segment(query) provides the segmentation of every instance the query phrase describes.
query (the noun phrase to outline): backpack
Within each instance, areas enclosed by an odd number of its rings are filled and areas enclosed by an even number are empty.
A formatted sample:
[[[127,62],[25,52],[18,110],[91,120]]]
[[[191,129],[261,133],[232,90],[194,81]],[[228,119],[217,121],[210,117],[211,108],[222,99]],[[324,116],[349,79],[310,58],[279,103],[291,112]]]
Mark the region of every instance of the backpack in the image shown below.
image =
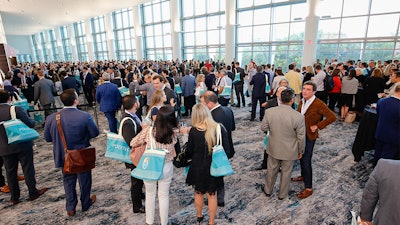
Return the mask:
[[[334,83],[333,76],[326,74],[326,75],[324,79],[324,90],[327,91],[331,91],[334,87]]]

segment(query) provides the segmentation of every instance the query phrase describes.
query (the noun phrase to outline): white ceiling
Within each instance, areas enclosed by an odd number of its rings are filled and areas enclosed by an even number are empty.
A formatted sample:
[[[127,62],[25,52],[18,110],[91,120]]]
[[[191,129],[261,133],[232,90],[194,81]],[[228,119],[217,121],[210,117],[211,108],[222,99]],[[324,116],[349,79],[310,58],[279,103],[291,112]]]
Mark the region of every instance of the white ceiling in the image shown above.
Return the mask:
[[[0,0],[0,13],[6,35],[31,35],[36,33],[63,25],[67,25],[77,21],[105,14],[117,10],[131,7],[144,2],[148,2],[150,0]]]

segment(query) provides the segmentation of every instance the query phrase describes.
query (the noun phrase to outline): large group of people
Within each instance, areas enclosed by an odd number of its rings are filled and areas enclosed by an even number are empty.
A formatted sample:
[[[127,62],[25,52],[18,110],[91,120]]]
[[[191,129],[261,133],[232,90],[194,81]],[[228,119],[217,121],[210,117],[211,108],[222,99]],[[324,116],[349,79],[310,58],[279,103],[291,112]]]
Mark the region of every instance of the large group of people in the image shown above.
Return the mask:
[[[90,146],[90,139],[99,135],[99,130],[90,114],[79,109],[79,95],[83,94],[84,104],[90,108],[98,103],[108,122],[108,131],[117,133],[120,128],[125,142],[132,147],[138,143],[154,141],[157,148],[165,149],[167,153],[162,179],[155,181],[143,181],[131,176],[131,198],[134,213],[146,213],[146,224],[154,224],[156,195],[158,194],[161,225],[168,224],[169,190],[173,175],[173,160],[181,150],[180,136],[187,135],[186,156],[192,160],[185,183],[194,187],[194,202],[196,210],[196,220],[199,224],[204,218],[202,211],[205,194],[208,198],[209,224],[214,224],[217,207],[224,207],[224,178],[210,176],[213,147],[216,143],[216,130],[221,124],[222,144],[229,160],[235,155],[232,133],[236,128],[234,107],[251,107],[249,121],[255,123],[258,109],[261,130],[265,132],[269,138],[260,169],[267,169],[267,176],[262,191],[266,196],[271,197],[278,173],[282,172],[278,197],[281,200],[288,196],[289,181],[304,182],[304,189],[296,195],[302,200],[313,194],[312,177],[312,155],[319,131],[335,121],[337,117],[343,121],[350,110],[360,112],[365,106],[376,102],[379,119],[376,136],[377,140],[375,163],[381,158],[398,160],[400,146],[398,140],[399,125],[400,75],[399,61],[367,62],[349,60],[345,63],[332,59],[299,68],[293,63],[289,64],[285,73],[284,69],[270,64],[258,65],[253,60],[242,69],[236,60],[230,65],[217,61],[146,61],[134,60],[122,62],[116,61],[98,61],[87,63],[25,63],[16,67],[4,77],[3,88],[0,92],[0,121],[10,120],[9,110],[14,94],[19,94],[45,111],[44,133],[46,141],[53,143],[55,167],[64,168],[64,148],[61,141],[57,120],[61,121],[68,149],[78,149]],[[29,188],[30,200],[34,200],[46,192],[46,188],[37,190],[34,176],[32,142],[9,145],[3,127],[0,131],[0,165],[5,164],[8,186],[0,173],[0,192],[7,192],[7,187],[11,192],[11,201],[13,205],[19,204],[19,191],[17,169],[20,161]],[[96,200],[96,196],[91,194],[91,171],[75,174],[62,174],[66,198],[67,215],[72,216],[76,214],[77,196],[75,188],[78,179],[81,193],[82,211],[87,211]],[[30,127],[35,125],[26,112],[17,106],[17,117]],[[301,176],[290,178],[294,160],[300,160]],[[54,107],[57,94],[64,106],[57,115]],[[191,126],[179,126],[179,120],[191,118]],[[126,117],[131,118],[119,127],[117,121]],[[392,129],[394,136],[384,134],[388,126]],[[136,166],[125,162],[126,168],[133,170]],[[126,96],[121,91],[122,87],[130,90]],[[245,95],[251,98],[251,102],[246,105]],[[121,118],[116,117],[119,110],[123,112]],[[142,203],[144,185],[145,204]]]

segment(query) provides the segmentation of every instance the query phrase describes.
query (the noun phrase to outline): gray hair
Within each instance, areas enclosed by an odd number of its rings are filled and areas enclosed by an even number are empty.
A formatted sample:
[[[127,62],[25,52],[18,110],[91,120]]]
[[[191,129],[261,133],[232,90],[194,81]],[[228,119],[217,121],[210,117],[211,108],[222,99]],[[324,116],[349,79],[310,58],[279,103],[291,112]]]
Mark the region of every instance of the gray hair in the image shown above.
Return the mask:
[[[106,81],[110,81],[110,74],[106,72],[105,71],[102,75],[102,79]]]

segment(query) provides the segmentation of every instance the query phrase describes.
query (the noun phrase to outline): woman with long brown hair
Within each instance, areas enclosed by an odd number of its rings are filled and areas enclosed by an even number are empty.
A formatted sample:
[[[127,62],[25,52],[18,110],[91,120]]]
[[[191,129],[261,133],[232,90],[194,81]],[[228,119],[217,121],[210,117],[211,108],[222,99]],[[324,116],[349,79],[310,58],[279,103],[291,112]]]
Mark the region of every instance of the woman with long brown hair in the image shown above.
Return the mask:
[[[134,146],[138,142],[143,142],[143,139],[149,146],[151,138],[155,139],[155,148],[167,150],[166,160],[163,169],[163,178],[157,181],[144,181],[146,196],[145,204],[146,218],[146,224],[154,224],[155,204],[155,200],[158,186],[158,190],[159,208],[161,224],[166,225],[168,224],[169,198],[169,189],[173,174],[173,166],[172,161],[176,154],[174,146],[177,142],[177,135],[179,131],[177,127],[178,123],[175,114],[174,108],[168,105],[166,106],[162,106],[158,111],[153,127],[147,126],[136,136],[131,140],[131,146]],[[152,127],[151,133],[149,131]]]

